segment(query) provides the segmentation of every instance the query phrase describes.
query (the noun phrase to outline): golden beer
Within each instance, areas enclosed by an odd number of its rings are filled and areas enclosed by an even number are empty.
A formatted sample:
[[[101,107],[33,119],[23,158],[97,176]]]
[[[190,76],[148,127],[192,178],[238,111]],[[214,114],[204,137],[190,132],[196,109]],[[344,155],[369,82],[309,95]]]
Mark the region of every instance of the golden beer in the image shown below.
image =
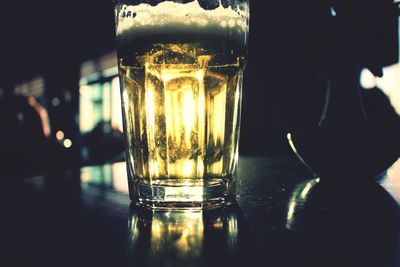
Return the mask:
[[[117,39],[125,133],[127,141],[127,163],[129,172],[131,199],[151,207],[170,207],[179,208],[184,207],[199,208],[217,206],[227,201],[227,197],[233,195],[238,154],[238,147],[242,82],[245,62],[245,43],[239,41],[219,33],[201,32],[197,30],[170,28],[165,33],[149,28],[149,34],[126,30],[124,35]]]

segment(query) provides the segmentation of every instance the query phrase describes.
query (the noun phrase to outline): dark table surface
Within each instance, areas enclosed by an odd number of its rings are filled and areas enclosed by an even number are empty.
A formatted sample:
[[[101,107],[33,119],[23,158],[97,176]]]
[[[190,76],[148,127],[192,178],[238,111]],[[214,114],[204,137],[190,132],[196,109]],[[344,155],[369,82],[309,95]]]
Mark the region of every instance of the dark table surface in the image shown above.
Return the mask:
[[[261,158],[241,157],[238,174],[239,178],[236,204],[222,209],[203,212],[161,212],[153,213],[131,205],[127,192],[125,162],[73,169],[53,171],[30,177],[3,177],[1,191],[2,204],[0,240],[2,244],[0,266],[358,266],[400,266],[400,163],[396,164],[379,178],[360,180],[356,183],[348,183],[349,177],[335,183],[324,183],[323,179],[316,178],[293,157],[271,157]]]

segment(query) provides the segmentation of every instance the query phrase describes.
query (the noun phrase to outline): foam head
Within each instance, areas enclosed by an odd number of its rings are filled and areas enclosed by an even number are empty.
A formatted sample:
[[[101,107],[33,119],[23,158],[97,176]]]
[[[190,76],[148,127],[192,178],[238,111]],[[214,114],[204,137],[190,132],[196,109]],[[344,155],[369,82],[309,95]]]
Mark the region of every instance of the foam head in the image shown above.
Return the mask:
[[[233,9],[231,6],[225,7],[220,3],[217,7],[211,10],[204,9],[197,0],[187,3],[178,3],[171,1],[164,1],[154,6],[144,3],[137,5],[124,5],[120,7],[119,16],[117,20],[117,36],[121,37],[128,34],[131,37],[140,37],[152,34],[181,33],[205,34],[204,33],[235,39],[242,42],[247,38],[249,29],[249,9],[247,5],[238,6]]]

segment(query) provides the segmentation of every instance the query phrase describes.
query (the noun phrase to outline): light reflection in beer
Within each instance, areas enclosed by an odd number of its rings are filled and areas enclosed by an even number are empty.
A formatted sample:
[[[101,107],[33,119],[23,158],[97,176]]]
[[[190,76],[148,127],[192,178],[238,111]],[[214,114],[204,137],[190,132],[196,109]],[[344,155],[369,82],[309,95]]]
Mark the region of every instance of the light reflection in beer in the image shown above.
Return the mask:
[[[158,44],[162,49],[156,49],[140,58],[140,64],[144,64],[144,68],[128,67],[121,65],[121,70],[126,71],[123,80],[125,91],[130,91],[129,99],[133,106],[124,113],[132,113],[131,118],[126,117],[126,123],[130,124],[133,132],[132,136],[128,136],[128,140],[132,140],[132,147],[135,160],[135,171],[138,178],[148,179],[148,183],[190,185],[201,185],[207,180],[224,178],[228,173],[232,173],[232,167],[236,163],[238,122],[242,72],[239,58],[237,64],[209,66],[213,56],[203,54],[203,50],[187,44],[177,45]],[[186,63],[175,64],[181,60]]]
[[[166,97],[165,102],[167,122],[167,136],[169,163],[168,172],[170,176],[183,178],[198,177],[202,177],[204,169],[202,158],[204,151],[204,135],[203,130],[205,127],[204,115],[205,117],[204,100],[204,86],[203,82],[205,73],[204,69],[195,64],[175,65],[173,64],[162,71],[162,80]]]
[[[185,142],[185,146],[190,147],[191,145],[191,133],[195,130],[194,126],[195,127],[194,123],[196,120],[196,115],[195,110],[194,108],[196,104],[194,99],[193,90],[195,88],[192,88],[191,84],[183,84],[182,89],[183,93],[182,94],[182,114],[183,124],[185,131],[184,130],[185,139],[184,137]]]
[[[211,163],[207,171],[209,174],[216,175],[220,175],[223,171],[223,153],[222,149],[225,142],[224,138],[225,136],[225,124],[226,102],[228,80],[226,75],[217,74],[210,71],[207,76],[207,84],[208,90],[207,92],[208,116],[207,120],[209,125],[207,128],[208,150],[213,152]]]
[[[186,161],[181,164],[182,166],[181,171],[182,169],[182,175],[185,177],[191,177],[189,176],[193,175],[193,160],[184,160]]]
[[[154,177],[159,175],[158,168],[158,163],[154,156],[154,153],[151,153],[151,152],[155,150],[155,117],[154,96],[155,92],[154,91],[156,90],[152,84],[148,83],[147,85],[146,83],[146,109],[147,117],[146,115],[147,137],[148,141],[149,139],[148,145],[149,143],[149,151],[151,151],[149,156],[149,173],[150,177]]]

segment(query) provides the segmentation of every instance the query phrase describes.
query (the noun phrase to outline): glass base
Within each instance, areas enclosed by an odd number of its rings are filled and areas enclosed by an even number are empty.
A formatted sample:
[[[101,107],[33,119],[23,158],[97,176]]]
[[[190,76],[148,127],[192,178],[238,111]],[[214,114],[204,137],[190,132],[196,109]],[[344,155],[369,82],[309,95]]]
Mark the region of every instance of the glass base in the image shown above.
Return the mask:
[[[235,180],[222,180],[218,183],[214,183],[207,185],[194,185],[184,186],[157,185],[150,185],[139,180],[134,181],[130,181],[129,187],[131,200],[138,205],[154,210],[199,210],[219,208],[220,207],[230,205],[234,200],[236,188],[235,187]]]

